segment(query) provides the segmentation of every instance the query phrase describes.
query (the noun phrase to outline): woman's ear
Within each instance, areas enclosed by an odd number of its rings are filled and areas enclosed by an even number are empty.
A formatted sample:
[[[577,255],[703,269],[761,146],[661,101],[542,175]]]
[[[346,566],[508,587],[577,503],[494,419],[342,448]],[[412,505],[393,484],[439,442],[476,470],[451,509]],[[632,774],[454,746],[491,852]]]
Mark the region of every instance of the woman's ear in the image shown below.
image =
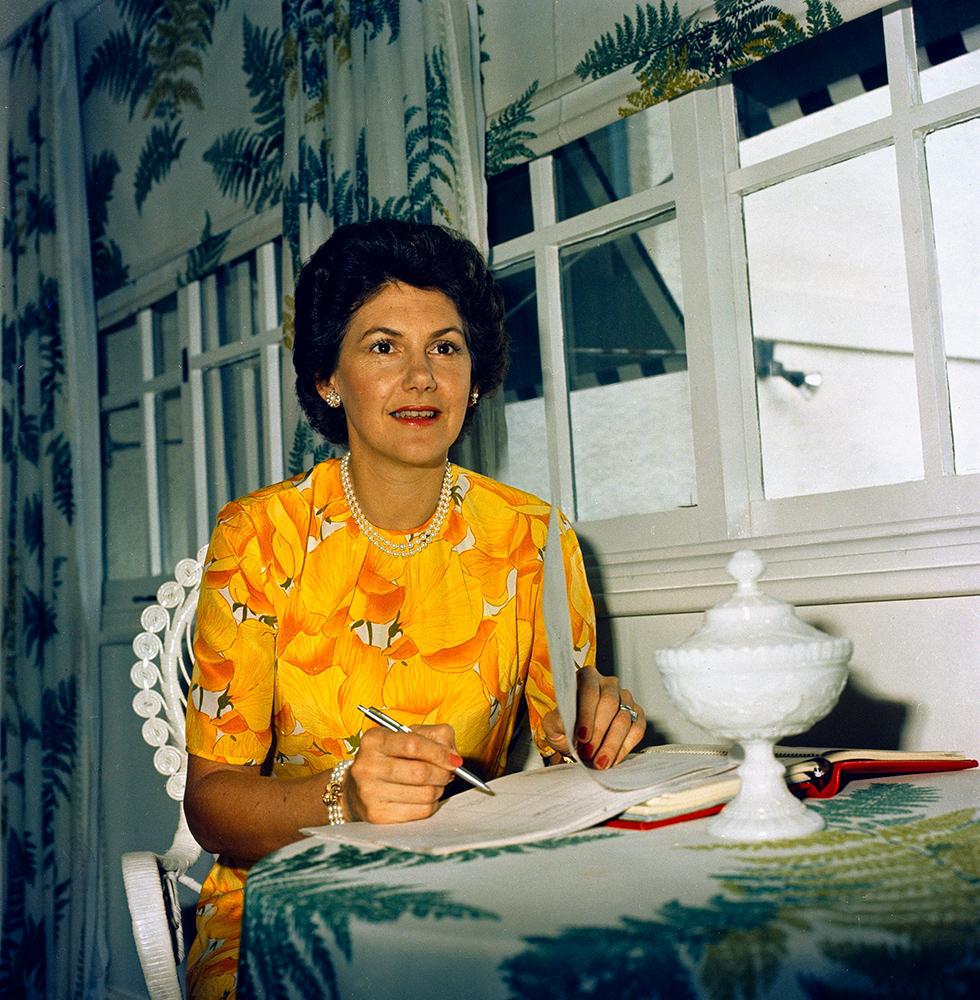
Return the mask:
[[[332,378],[318,381],[316,385],[317,391],[320,396],[329,407],[334,408],[339,408],[342,403],[341,398],[334,387]]]

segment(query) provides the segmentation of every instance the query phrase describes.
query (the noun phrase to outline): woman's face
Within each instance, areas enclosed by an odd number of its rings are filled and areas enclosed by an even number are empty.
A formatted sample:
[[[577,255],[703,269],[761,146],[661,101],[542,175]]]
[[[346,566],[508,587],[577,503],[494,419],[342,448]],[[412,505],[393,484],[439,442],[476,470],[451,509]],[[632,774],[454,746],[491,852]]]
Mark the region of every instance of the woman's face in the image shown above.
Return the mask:
[[[463,323],[453,302],[442,291],[421,289],[406,284],[388,283],[353,314],[343,339],[334,373],[317,387],[323,398],[332,389],[338,393],[344,407],[352,457],[377,464],[435,467],[443,465],[449,448],[458,436],[470,401],[472,362],[463,331]]]

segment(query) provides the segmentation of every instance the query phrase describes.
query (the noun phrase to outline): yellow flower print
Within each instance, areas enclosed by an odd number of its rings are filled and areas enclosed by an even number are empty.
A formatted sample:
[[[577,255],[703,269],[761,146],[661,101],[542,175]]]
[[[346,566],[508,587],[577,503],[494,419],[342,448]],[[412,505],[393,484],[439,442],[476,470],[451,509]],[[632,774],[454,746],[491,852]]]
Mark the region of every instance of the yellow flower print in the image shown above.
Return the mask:
[[[454,726],[457,750],[465,757],[472,758],[478,755],[487,735],[491,700],[478,674],[472,670],[462,674],[441,673],[430,670],[420,658],[409,661],[401,661],[393,664],[386,677],[381,696],[383,707],[404,724],[409,726],[448,723]]]

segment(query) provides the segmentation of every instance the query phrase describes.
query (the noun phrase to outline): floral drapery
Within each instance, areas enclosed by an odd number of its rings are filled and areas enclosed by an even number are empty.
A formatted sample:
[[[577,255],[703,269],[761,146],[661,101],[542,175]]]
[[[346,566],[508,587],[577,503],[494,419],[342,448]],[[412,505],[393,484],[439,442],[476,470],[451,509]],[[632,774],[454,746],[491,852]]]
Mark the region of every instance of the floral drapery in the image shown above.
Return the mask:
[[[74,349],[74,337],[94,337],[84,228],[75,255],[62,225],[76,212],[84,219],[84,200],[73,185],[81,171],[65,172],[65,156],[77,150],[76,129],[65,125],[61,111],[68,109],[77,127],[73,26],[63,10],[48,8],[20,32],[4,53],[4,81],[9,97],[0,199],[3,209],[0,322],[2,341],[2,457],[0,495],[3,523],[2,593],[2,805],[3,895],[0,996],[67,998],[101,995],[105,960],[102,935],[97,770],[99,702],[92,653],[96,624],[80,581],[98,590],[87,555],[93,507],[75,491],[81,406],[70,375],[83,361]],[[88,417],[87,435],[98,425]]]
[[[480,246],[486,248],[482,142],[483,128],[475,2],[468,0],[378,0],[372,3],[338,3],[333,0],[283,0],[283,32],[285,135],[283,162],[283,228],[287,262],[284,274],[294,274],[336,225],[385,215],[444,224],[462,232]],[[489,401],[457,460],[491,472],[502,442],[502,409]],[[316,446],[305,423],[299,421],[293,441],[289,471],[298,471],[327,450]],[[287,291],[285,312],[288,327],[292,301]]]

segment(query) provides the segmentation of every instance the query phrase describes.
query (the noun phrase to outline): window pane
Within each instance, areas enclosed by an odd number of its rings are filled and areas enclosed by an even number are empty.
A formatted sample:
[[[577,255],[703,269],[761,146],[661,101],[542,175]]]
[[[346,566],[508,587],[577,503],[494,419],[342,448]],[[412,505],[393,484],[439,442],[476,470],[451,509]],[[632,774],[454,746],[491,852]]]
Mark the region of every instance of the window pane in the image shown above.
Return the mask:
[[[267,474],[265,458],[265,431],[261,417],[261,383],[259,358],[254,356],[203,372],[210,510],[213,517],[224,503],[266,484]]]
[[[980,193],[975,178],[977,153],[980,148],[980,119],[972,120],[927,136],[926,151],[935,230],[955,453],[955,470],[960,473],[980,471],[980,338],[978,334],[977,288],[980,283]]]
[[[569,380],[577,517],[583,521],[696,505],[692,430],[676,222],[672,216],[562,250],[561,262],[567,368]]]
[[[766,497],[783,497],[912,480],[922,476],[922,455],[894,150],[889,147],[753,193],[743,201],[758,379],[757,385]],[[796,387],[809,374],[809,389]]]
[[[254,253],[224,265],[202,282],[202,324],[205,349],[211,349],[230,343],[238,343],[249,339],[257,332],[255,326],[256,274]]]
[[[190,554],[191,544],[189,533],[190,498],[185,477],[186,462],[184,458],[181,422],[181,395],[179,387],[157,395],[154,400],[154,413],[161,529],[161,548],[164,566],[173,566],[178,559]]]
[[[176,295],[172,294],[152,307],[153,329],[154,374],[159,375],[173,372],[179,370],[180,364],[181,345]]]
[[[508,169],[488,179],[487,184],[488,206],[488,232],[490,245],[494,246],[532,231],[533,225],[529,171],[528,164],[524,163]]]
[[[122,580],[148,575],[150,571],[147,511],[145,501],[146,476],[142,440],[142,423],[138,403],[104,413],[102,419],[103,479],[102,483],[105,532],[104,536],[106,575],[109,580]]]
[[[497,471],[501,480],[547,499],[551,496],[549,477],[544,405],[542,394],[542,375],[533,262],[523,262],[496,274],[504,298],[506,311],[505,325],[510,338],[510,365],[504,387],[505,415],[508,440],[507,460]]]
[[[920,70],[920,86],[923,102],[976,85],[980,82],[980,7],[975,0],[945,0],[945,2],[917,3],[915,7],[916,37]]]
[[[672,157],[667,104],[663,103],[640,113],[622,119],[562,147],[554,152],[554,169],[557,218],[562,220],[665,182],[672,178]]]
[[[881,14],[877,12],[849,22],[740,70],[733,75],[739,130],[741,163],[746,166],[885,116],[890,111]]]
[[[137,392],[142,379],[140,332],[134,316],[113,327],[105,330],[99,338],[100,356],[100,395],[130,391]]]

